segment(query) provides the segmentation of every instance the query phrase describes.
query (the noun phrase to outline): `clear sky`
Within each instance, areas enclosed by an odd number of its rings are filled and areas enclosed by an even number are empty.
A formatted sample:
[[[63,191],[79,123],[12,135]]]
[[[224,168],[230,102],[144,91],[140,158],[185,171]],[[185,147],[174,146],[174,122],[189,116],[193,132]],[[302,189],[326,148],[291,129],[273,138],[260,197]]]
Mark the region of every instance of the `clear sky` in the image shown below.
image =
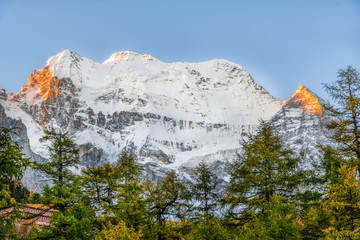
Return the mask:
[[[0,88],[4,88],[9,92],[18,92],[27,81],[29,75],[36,69],[42,68],[50,57],[66,49],[70,49],[97,62],[104,62],[112,53],[128,50],[144,54],[149,54],[165,62],[183,61],[188,62],[204,61],[219,58],[230,60],[242,66],[253,76],[254,80],[279,99],[288,99],[301,83],[323,98],[327,98],[320,83],[335,81],[338,69],[351,65],[360,71],[360,0],[240,0],[234,1],[220,0],[216,1],[206,0],[133,0],[115,1],[105,0],[101,1],[89,0],[32,0],[14,1],[0,0]]]

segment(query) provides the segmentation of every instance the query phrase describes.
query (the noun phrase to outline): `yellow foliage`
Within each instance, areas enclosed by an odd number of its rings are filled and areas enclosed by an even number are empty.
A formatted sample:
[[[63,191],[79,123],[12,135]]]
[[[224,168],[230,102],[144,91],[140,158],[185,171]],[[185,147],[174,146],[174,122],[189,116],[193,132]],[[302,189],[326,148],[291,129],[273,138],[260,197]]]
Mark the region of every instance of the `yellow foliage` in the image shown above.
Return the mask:
[[[96,240],[138,240],[142,237],[142,233],[136,233],[133,228],[128,228],[125,223],[121,221],[121,222],[118,223],[120,224],[114,225],[109,222],[108,223],[108,228],[107,228],[100,232],[100,233],[96,238]]]
[[[357,169],[344,166],[342,166],[339,170],[338,182],[328,186],[327,198],[325,198],[321,205],[329,219],[330,225],[328,228],[322,229],[326,236],[325,239],[360,239],[360,235],[356,229],[360,229],[360,204],[359,206],[360,198],[360,183],[357,177]]]

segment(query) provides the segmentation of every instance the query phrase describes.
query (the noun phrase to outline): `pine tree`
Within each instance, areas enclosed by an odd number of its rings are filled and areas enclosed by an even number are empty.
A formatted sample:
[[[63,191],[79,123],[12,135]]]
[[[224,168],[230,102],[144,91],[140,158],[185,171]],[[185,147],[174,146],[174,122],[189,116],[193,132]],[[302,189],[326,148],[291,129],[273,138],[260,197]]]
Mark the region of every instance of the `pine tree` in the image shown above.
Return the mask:
[[[287,148],[279,136],[274,131],[269,123],[261,122],[257,130],[256,134],[248,136],[248,140],[242,142],[243,151],[229,168],[230,178],[230,183],[227,188],[224,201],[229,205],[228,218],[240,220],[240,223],[250,221],[257,213],[266,214],[267,208],[271,201],[273,195],[278,194],[283,199],[290,199],[294,197],[303,178],[303,173],[299,168],[300,157],[294,157],[294,153],[291,149]]]
[[[327,109],[332,114],[335,119],[326,127],[334,132],[332,139],[340,145],[338,149],[345,158],[352,164],[358,168],[360,174],[360,73],[350,66],[345,69],[340,69],[338,72],[338,80],[330,84],[324,84],[325,89],[335,102],[336,106],[327,105]]]

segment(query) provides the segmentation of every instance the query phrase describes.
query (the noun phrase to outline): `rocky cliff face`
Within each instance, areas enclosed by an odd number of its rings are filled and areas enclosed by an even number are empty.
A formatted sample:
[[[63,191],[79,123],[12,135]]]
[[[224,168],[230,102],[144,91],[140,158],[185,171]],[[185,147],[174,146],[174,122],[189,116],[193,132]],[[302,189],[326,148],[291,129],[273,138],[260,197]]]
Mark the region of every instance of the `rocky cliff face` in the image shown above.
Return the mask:
[[[259,119],[271,120],[293,147],[312,152],[311,144],[323,136],[316,131],[322,128],[322,120],[323,114],[320,100],[302,85],[288,101],[283,102],[270,95],[265,89],[258,85],[244,69],[233,63],[223,60],[215,60],[199,63],[165,63],[148,55],[142,55],[130,52],[118,52],[101,64],[82,57],[76,53],[66,50],[48,60],[46,66],[30,75],[28,82],[19,93],[10,95],[9,99],[4,91],[0,92],[0,105],[6,118],[21,122],[24,130],[21,138],[32,157],[41,161],[47,157],[46,143],[39,143],[44,128],[52,127],[64,131],[68,131],[79,146],[82,164],[98,165],[107,162],[114,162],[123,149],[134,152],[146,168],[146,175],[155,179],[169,169],[183,170],[185,174],[190,174],[189,169],[203,159],[212,163],[218,175],[226,181],[225,164],[234,158],[240,147],[239,140],[254,129]],[[9,124],[9,120],[0,120],[4,126]],[[30,177],[26,182],[28,187],[32,181]]]
[[[323,109],[324,101],[317,96],[303,85],[300,86],[291,97],[290,99],[284,102],[282,107],[271,120],[275,128],[283,138],[284,142],[290,145],[298,153],[302,152],[305,153],[305,157],[303,165],[304,168],[311,168],[312,161],[317,161],[319,157],[317,145],[320,144],[328,145],[330,142],[328,137],[330,133],[326,130],[325,125],[332,117]]]

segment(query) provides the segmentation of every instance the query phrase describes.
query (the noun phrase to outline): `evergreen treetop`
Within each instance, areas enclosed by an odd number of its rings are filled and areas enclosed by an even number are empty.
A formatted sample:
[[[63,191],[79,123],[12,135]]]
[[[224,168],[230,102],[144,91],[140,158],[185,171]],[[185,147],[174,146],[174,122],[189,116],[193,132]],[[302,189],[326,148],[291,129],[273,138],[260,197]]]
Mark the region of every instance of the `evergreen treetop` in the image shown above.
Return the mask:
[[[340,69],[338,72],[338,80],[329,84],[324,84],[324,88],[334,101],[336,105],[332,107],[329,103],[326,107],[334,117],[332,121],[327,125],[328,129],[333,131],[332,139],[339,144],[338,149],[347,160],[358,167],[358,171],[360,172],[360,101],[360,74],[356,69],[349,65],[346,69]]]
[[[266,211],[266,207],[271,201],[272,195],[277,194],[283,199],[292,199],[298,190],[298,186],[302,183],[303,173],[299,168],[300,158],[295,156],[294,152],[285,145],[280,136],[276,134],[269,123],[262,121],[259,126],[256,133],[249,136],[247,140],[242,143],[243,149],[242,153],[238,154],[238,159],[229,167],[230,179],[230,183],[227,188],[224,201],[230,205],[229,215],[236,219],[240,212],[241,219],[247,221],[251,219],[251,215],[261,212]]]

